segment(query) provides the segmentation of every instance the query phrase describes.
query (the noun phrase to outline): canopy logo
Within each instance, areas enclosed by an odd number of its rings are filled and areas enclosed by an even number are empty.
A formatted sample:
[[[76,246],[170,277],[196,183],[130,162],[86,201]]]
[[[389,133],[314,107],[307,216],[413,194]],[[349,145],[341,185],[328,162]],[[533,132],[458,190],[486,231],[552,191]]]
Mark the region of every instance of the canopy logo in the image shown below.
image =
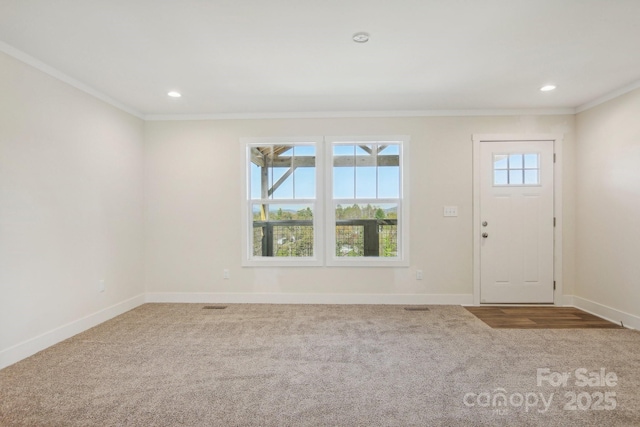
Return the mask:
[[[465,394],[463,400],[466,407],[475,407],[492,408],[498,414],[503,415],[507,413],[509,408],[524,408],[525,412],[536,410],[541,414],[548,411],[553,399],[553,393],[550,394],[546,400],[544,393],[531,392],[523,393],[516,392],[509,394],[502,388],[497,388],[492,392],[470,393]]]
[[[579,388],[566,390],[564,394],[564,410],[574,411],[579,410],[583,411],[590,410],[612,410],[617,407],[616,392],[610,389],[617,386],[619,380],[616,372],[609,372],[604,368],[592,371],[585,368],[578,368],[573,371],[563,372],[552,371],[548,368],[538,368],[536,374],[536,383],[538,387],[569,388]],[[470,392],[465,394],[463,398],[464,405],[470,408],[475,407],[491,409],[495,413],[499,415],[506,415],[510,409],[515,408],[526,412],[535,411],[542,413],[549,411],[553,402],[555,393],[531,392],[517,392],[509,393],[503,388],[496,388],[493,392],[487,391],[476,393]],[[558,404],[562,405],[562,401]]]

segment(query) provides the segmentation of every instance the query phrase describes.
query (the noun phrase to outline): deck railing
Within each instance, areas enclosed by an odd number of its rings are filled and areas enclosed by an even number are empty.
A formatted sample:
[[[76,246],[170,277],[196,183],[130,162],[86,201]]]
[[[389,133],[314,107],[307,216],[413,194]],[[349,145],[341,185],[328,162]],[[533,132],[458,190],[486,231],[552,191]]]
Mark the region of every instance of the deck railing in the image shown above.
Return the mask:
[[[373,256],[392,257],[397,256],[397,219],[346,219],[336,221],[335,237],[336,245],[335,256]],[[275,220],[273,221],[254,221],[253,252],[255,256],[309,257],[313,255],[313,241],[314,237],[312,220]]]

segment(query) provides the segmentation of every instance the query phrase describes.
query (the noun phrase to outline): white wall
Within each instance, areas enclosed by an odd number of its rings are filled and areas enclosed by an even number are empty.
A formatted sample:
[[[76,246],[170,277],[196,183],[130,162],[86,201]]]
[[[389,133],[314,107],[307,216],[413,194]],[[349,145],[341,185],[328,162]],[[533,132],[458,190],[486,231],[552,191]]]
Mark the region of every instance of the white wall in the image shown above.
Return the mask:
[[[577,219],[576,260],[577,277],[575,289],[576,296],[585,300],[582,304],[608,307],[640,318],[640,90],[635,90],[577,115],[576,125],[579,141],[576,160],[577,188],[576,215]],[[609,316],[616,319],[615,312]]]
[[[0,52],[0,202],[0,368],[100,321],[143,299],[144,286],[142,248],[143,218],[142,206],[143,122]],[[99,279],[106,279],[106,292],[98,293]]]
[[[572,294],[574,281],[573,248],[574,234],[573,181],[574,116],[458,117],[232,120],[147,122],[145,144],[145,265],[146,289],[152,300],[184,300],[184,296],[174,298],[161,293],[254,293],[246,301],[283,301],[287,298],[264,294],[290,294],[321,295],[311,301],[375,302],[400,300],[396,297],[411,295],[425,302],[472,302],[472,133],[501,133],[516,134],[549,133],[564,135],[564,225],[564,294]],[[240,137],[339,135],[377,135],[382,134],[411,134],[411,268],[241,268],[241,198],[243,194]],[[458,205],[459,218],[442,218],[442,205]],[[224,295],[199,295],[189,300],[224,299]],[[222,280],[222,270],[230,268],[231,280]],[[424,270],[424,280],[416,281],[416,269]],[[341,294],[338,299],[321,296]]]
[[[575,296],[576,305],[616,319],[618,315],[636,322],[640,316],[640,262],[640,221],[640,89],[574,116],[453,117],[163,121],[145,123],[0,52],[0,332],[0,368],[142,302],[146,292],[149,300],[175,299],[212,300],[243,295],[254,301],[287,301],[287,295],[315,296],[318,302],[385,302],[400,296],[418,296],[423,302],[468,302],[472,293],[472,134],[518,134],[547,133],[563,134],[564,234],[563,269],[564,295]],[[241,268],[241,174],[240,137],[345,135],[411,134],[411,268]],[[442,218],[442,205],[458,205],[458,218]],[[106,292],[98,292],[99,279],[106,279]],[[224,268],[231,269],[231,280],[221,279]],[[415,280],[416,269],[424,270],[424,281]]]

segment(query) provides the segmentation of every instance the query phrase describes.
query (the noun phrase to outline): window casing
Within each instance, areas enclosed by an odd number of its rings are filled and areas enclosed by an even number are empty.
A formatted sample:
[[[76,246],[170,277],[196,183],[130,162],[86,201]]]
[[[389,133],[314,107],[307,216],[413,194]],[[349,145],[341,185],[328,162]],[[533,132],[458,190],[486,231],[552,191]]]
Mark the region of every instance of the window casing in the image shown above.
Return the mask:
[[[408,249],[408,190],[407,181],[408,136],[385,136],[381,137],[325,137],[327,166],[327,183],[325,192],[327,253],[326,264],[336,266],[409,266]]]
[[[321,192],[322,181],[320,177],[321,165],[318,154],[320,140],[316,138],[288,139],[261,139],[244,139],[244,153],[243,158],[246,182],[246,194],[244,210],[245,231],[243,235],[245,241],[243,261],[243,265],[292,265],[296,266],[313,265],[322,265],[322,236],[320,232],[322,212],[322,203],[318,196]]]
[[[243,266],[409,266],[408,241],[408,163],[409,138],[405,136],[384,137],[266,138],[242,138],[245,185],[245,196],[243,200]]]

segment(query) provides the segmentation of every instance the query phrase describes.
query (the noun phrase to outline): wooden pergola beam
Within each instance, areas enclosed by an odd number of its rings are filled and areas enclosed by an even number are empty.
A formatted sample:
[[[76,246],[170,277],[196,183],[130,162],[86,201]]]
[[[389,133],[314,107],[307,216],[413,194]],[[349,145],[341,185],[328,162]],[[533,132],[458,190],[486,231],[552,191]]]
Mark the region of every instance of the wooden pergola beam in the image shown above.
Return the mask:
[[[374,155],[340,156],[335,156],[333,164],[337,167],[370,166],[399,166],[399,155]],[[297,167],[315,167],[316,164],[315,157],[305,156],[295,156],[293,157],[278,157],[267,162],[269,167],[291,167],[292,163]]]
[[[273,184],[273,186],[269,189],[268,190],[268,196],[271,196],[285,181],[294,171],[295,170],[297,165],[289,168],[277,182]]]
[[[333,159],[333,163],[334,167],[343,167],[386,166],[399,166],[399,155],[359,155],[357,156],[335,156]]]

